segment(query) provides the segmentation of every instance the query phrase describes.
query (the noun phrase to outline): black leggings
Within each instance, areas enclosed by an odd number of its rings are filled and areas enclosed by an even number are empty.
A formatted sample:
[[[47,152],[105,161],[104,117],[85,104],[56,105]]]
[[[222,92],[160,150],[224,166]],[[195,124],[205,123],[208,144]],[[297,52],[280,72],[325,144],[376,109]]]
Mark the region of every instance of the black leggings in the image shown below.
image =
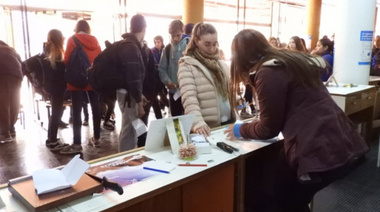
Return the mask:
[[[53,94],[51,97],[50,104],[51,102],[51,112],[52,110],[51,116],[49,121],[48,132],[48,140],[50,140],[50,142],[55,142],[57,139],[58,125],[61,119],[63,111],[63,107],[62,107],[64,100],[64,94],[63,92],[61,93]]]

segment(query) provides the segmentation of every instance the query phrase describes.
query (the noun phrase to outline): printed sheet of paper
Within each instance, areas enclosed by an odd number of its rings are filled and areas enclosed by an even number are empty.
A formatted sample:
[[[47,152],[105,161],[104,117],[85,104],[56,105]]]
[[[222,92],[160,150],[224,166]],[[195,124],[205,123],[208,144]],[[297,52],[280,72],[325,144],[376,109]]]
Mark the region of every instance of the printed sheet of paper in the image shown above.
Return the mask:
[[[88,174],[99,176],[97,177],[103,178],[104,176],[108,178],[108,180],[113,181],[118,183],[123,187],[140,181],[145,179],[156,175],[161,173],[144,170],[143,165],[147,162],[153,160],[145,155],[135,154],[137,155],[132,155],[105,163],[90,167],[87,171]],[[108,192],[111,190],[105,190],[102,192]]]
[[[187,144],[187,137],[184,131],[184,128],[180,119],[179,118],[175,118],[173,119],[167,120],[166,125],[166,127],[169,139],[173,154],[177,155],[179,154],[178,152],[181,144]]]

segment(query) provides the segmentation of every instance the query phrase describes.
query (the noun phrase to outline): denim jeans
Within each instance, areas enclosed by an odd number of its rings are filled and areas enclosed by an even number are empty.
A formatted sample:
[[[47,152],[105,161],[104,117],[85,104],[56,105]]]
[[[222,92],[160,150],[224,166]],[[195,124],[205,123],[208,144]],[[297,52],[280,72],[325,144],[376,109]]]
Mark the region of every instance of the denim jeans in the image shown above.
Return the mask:
[[[73,90],[72,93],[73,118],[73,136],[74,134],[73,143],[76,144],[81,144],[81,129],[82,123],[81,112],[84,100],[84,97],[88,96],[87,97],[90,103],[92,112],[94,136],[97,139],[101,138],[100,137],[100,124],[101,118],[100,114],[99,99],[98,94],[94,91]]]

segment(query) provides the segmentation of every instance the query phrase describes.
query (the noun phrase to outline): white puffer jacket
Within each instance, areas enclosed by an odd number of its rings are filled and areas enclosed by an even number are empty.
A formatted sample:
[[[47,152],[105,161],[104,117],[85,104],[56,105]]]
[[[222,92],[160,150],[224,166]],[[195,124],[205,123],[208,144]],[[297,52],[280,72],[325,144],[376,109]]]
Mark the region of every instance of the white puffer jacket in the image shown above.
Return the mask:
[[[196,116],[195,120],[192,126],[192,131],[194,132],[200,127],[207,125],[211,128],[213,128],[221,125],[220,114],[220,110],[218,100],[218,94],[212,77],[208,69],[197,60],[192,57],[184,56],[179,61],[178,79],[181,95],[182,103],[184,108],[185,114],[195,114]],[[227,83],[229,78],[227,65],[220,59],[219,63],[223,70]],[[231,118],[235,117],[233,113],[231,113]],[[228,84],[224,85],[228,87]]]

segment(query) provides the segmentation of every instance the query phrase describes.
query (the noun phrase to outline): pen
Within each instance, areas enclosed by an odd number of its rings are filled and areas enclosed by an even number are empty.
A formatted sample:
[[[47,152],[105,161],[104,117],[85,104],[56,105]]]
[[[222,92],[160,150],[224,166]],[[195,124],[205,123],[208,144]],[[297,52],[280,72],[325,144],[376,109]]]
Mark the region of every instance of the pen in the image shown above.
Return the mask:
[[[178,164],[178,166],[200,166],[205,167],[208,165],[206,164]]]
[[[169,174],[171,172],[168,171],[157,169],[147,167],[143,167],[143,169],[150,170],[150,171],[154,171],[158,172],[165,173]]]

